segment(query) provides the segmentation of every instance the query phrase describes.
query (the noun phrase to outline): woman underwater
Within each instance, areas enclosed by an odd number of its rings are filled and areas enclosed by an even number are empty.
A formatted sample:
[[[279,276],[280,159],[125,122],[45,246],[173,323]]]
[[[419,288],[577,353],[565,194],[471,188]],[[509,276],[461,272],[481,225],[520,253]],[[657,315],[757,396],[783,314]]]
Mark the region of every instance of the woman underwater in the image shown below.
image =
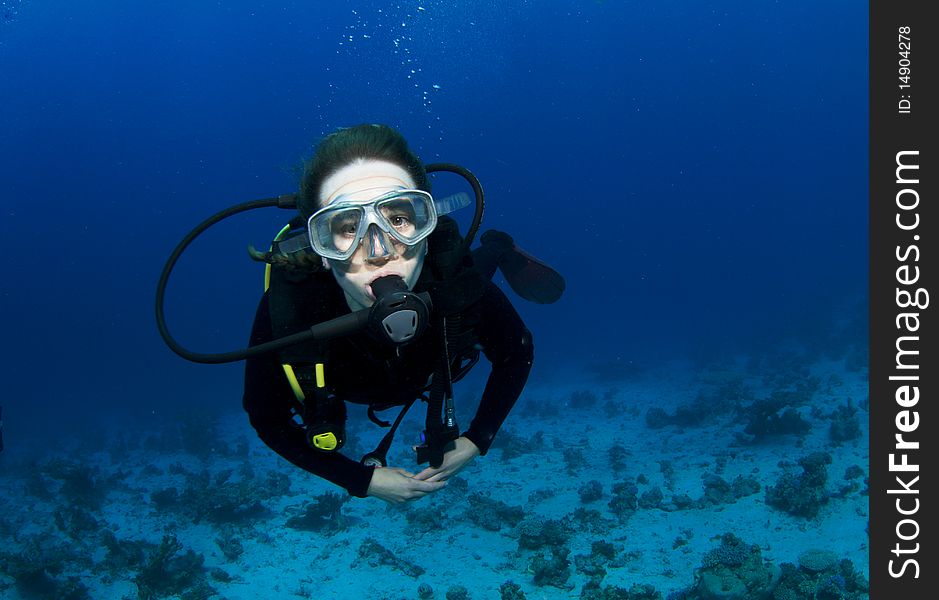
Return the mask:
[[[511,304],[490,278],[499,267],[514,290],[524,298],[544,304],[559,299],[565,281],[554,271],[517,248],[507,234],[488,230],[471,256],[464,252],[454,220],[437,213],[425,169],[399,132],[384,125],[362,125],[335,131],[322,141],[304,171],[298,199],[298,229],[305,226],[312,250],[292,260],[281,260],[269,253],[262,258],[272,264],[270,286],[260,301],[251,335],[251,347],[295,332],[300,328],[373,306],[387,290],[427,292],[431,301],[430,322],[425,331],[401,344],[389,344],[365,332],[295,346],[246,360],[244,407],[260,438],[277,453],[298,466],[346,489],[353,497],[375,496],[393,504],[413,500],[442,489],[449,478],[479,455],[485,455],[525,385],[533,360],[532,336]],[[359,462],[342,454],[347,402],[369,405],[369,418],[387,427],[374,413],[397,405],[404,408],[382,446]],[[431,465],[417,473],[385,465],[384,455],[403,414],[417,398],[428,402],[428,416],[423,447],[416,447],[419,461]],[[474,364],[481,350],[493,367],[470,428],[460,433],[453,417],[449,386]]]

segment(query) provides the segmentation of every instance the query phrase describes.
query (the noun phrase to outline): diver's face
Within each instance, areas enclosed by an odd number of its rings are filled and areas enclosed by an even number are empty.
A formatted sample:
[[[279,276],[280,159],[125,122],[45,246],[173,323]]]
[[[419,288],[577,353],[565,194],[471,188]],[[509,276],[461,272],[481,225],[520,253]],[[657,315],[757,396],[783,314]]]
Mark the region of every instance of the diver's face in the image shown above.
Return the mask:
[[[331,270],[337,282],[344,292],[348,304],[353,311],[371,306],[376,301],[370,284],[377,278],[388,275],[398,275],[404,280],[409,289],[413,289],[420,275],[426,250],[426,239],[409,247],[380,232],[374,232],[385,241],[382,252],[368,252],[368,235],[347,261],[324,259],[325,266]],[[365,203],[386,193],[403,187],[411,189],[415,187],[415,183],[404,168],[390,162],[368,159],[348,165],[325,179],[321,187],[320,206],[324,207],[342,197],[343,201],[361,201]]]

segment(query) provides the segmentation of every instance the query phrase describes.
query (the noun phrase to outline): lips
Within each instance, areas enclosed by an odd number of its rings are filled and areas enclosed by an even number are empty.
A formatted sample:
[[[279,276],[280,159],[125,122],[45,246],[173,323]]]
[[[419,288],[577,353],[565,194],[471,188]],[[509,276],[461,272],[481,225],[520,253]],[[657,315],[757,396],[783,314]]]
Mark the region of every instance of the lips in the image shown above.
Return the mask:
[[[376,297],[372,289],[372,283],[376,280],[380,278],[393,275],[404,279],[403,275],[399,273],[395,272],[382,272],[377,274],[366,284],[365,289],[368,298],[375,302]]]

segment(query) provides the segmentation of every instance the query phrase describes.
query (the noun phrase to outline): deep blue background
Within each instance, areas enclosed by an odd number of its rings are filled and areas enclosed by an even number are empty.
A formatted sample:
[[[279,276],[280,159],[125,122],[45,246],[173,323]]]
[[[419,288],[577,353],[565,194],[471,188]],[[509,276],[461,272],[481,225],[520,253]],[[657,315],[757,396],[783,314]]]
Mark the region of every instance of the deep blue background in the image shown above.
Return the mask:
[[[507,230],[527,249],[549,261],[567,276],[568,292],[556,306],[515,303],[535,335],[538,357],[531,381],[543,381],[568,364],[581,368],[616,358],[648,364],[691,354],[773,348],[785,333],[812,335],[848,308],[863,322],[867,263],[867,5],[848,1],[602,2],[562,0],[539,2],[247,2],[5,2],[0,28],[0,233],[3,244],[2,325],[4,348],[0,374],[8,437],[99,422],[106,416],[157,415],[190,406],[239,406],[241,366],[192,366],[168,351],[155,330],[152,305],[156,279],[171,248],[199,220],[232,203],[294,191],[298,166],[325,132],[361,122],[384,122],[399,128],[425,161],[457,161],[477,173],[487,192],[486,226]],[[232,219],[204,236],[184,258],[170,284],[167,308],[171,329],[180,341],[197,351],[224,351],[244,345],[261,286],[261,269],[246,256],[246,244],[264,245],[289,215],[272,209]]]

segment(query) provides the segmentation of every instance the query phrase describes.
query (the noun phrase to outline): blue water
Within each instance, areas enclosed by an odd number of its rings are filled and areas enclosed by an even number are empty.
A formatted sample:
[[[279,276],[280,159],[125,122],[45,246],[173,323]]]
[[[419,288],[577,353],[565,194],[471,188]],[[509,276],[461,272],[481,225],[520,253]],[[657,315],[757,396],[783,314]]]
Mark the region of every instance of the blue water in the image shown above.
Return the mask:
[[[545,307],[512,299],[536,339],[537,354],[531,385],[574,377],[619,360],[650,369],[671,361],[771,355],[783,346],[822,348],[836,358],[866,341],[867,231],[867,5],[850,1],[500,1],[312,2],[56,2],[3,0],[0,18],[0,235],[5,251],[0,316],[6,349],[0,370],[7,450],[40,439],[54,448],[82,431],[139,427],[189,406],[239,410],[242,365],[189,365],[165,348],[154,326],[153,295],[162,264],[179,239],[203,218],[233,203],[295,191],[298,167],[322,136],[338,127],[365,122],[385,122],[401,130],[423,160],[459,162],[480,177],[487,194],[486,226],[509,231],[523,247],[564,273],[568,288],[561,302]],[[261,287],[261,269],[247,258],[245,247],[264,245],[290,215],[270,209],[230,219],[201,238],[184,257],[170,283],[166,309],[173,335],[197,352],[225,351],[244,346]]]

